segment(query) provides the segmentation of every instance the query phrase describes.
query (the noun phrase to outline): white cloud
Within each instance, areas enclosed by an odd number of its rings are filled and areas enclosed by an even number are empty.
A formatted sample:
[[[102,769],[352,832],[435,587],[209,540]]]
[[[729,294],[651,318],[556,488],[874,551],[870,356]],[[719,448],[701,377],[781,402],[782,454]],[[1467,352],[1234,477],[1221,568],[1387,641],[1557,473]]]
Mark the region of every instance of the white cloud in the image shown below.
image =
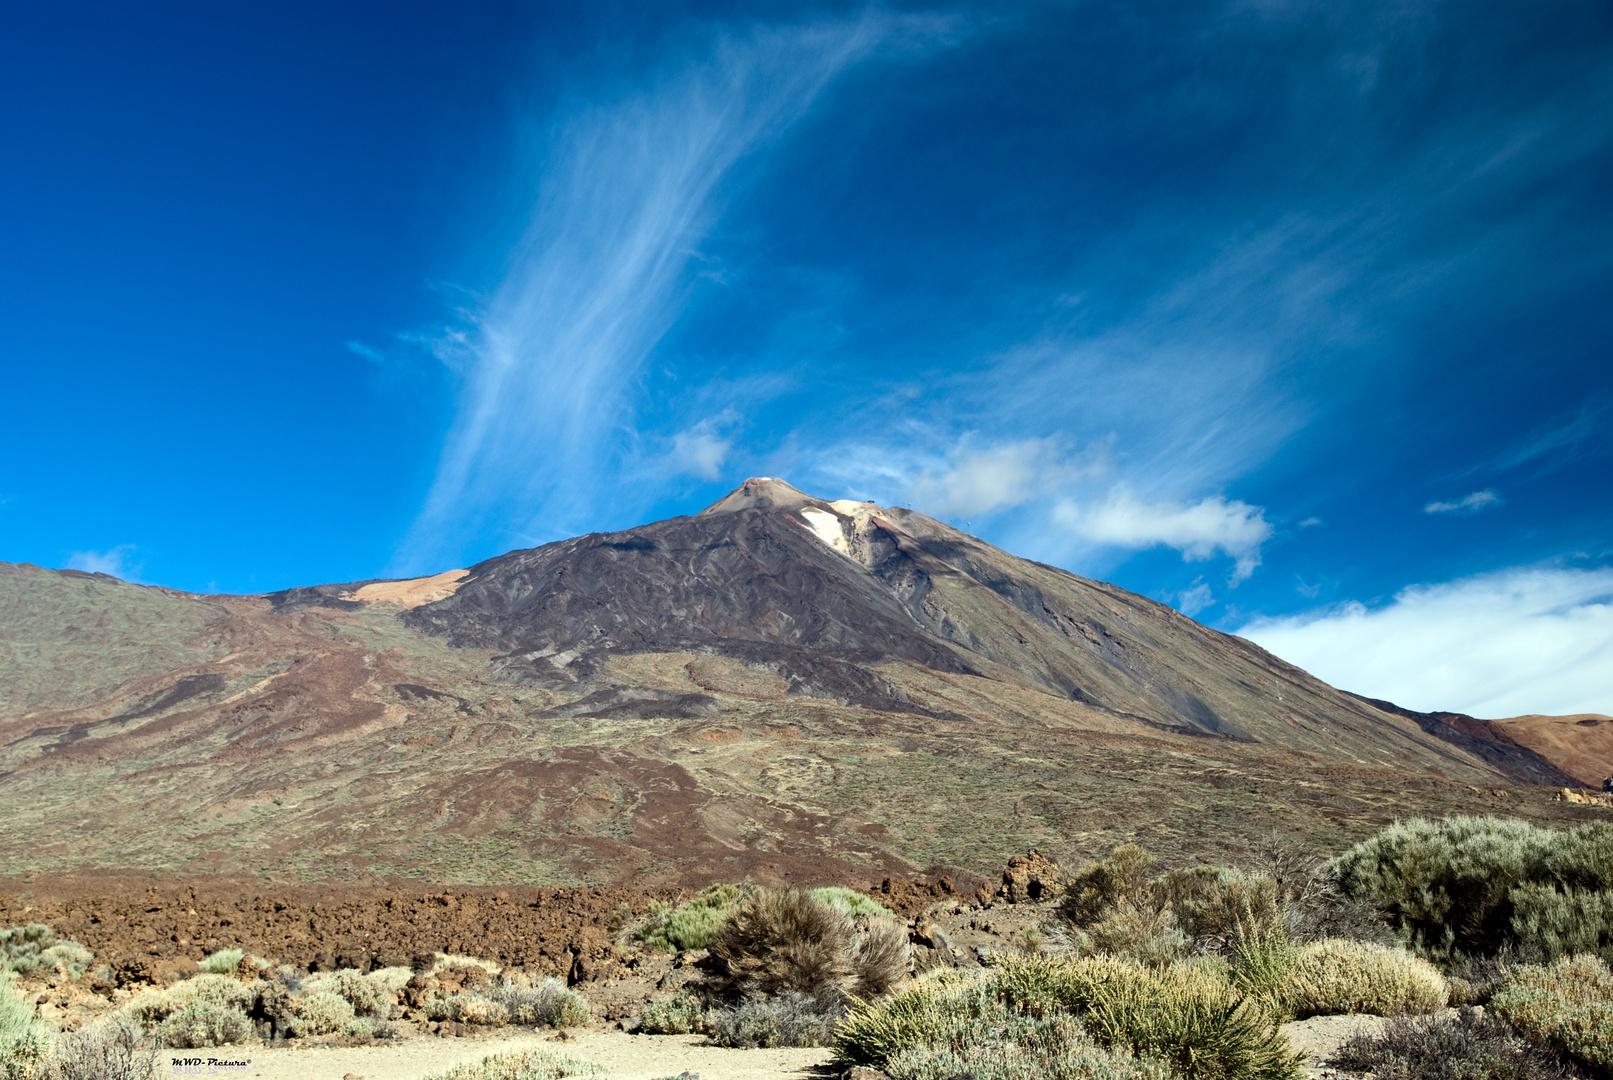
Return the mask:
[[[1423,711],[1451,710],[1491,718],[1536,713],[1613,712],[1613,568],[1583,569],[1550,566],[1514,568],[1440,584],[1412,586],[1400,592],[1390,604],[1372,609],[1355,602],[1298,616],[1253,621],[1238,632],[1335,686]]]
[[[997,444],[980,449],[971,449],[967,438],[960,441],[947,466],[938,473],[928,469],[908,485],[907,497],[916,505],[935,515],[975,516],[1019,505],[1056,492],[1082,476],[1103,470],[1101,450],[1079,457],[1068,456],[1054,439],[1031,439]]]
[[[1055,521],[1088,541],[1125,548],[1142,549],[1163,546],[1178,550],[1186,561],[1204,561],[1223,553],[1236,559],[1232,585],[1246,579],[1261,562],[1261,546],[1272,534],[1272,526],[1265,520],[1263,508],[1220,496],[1208,497],[1192,505],[1170,502],[1144,503],[1127,488],[1117,487],[1101,502],[1082,507],[1071,501],[1060,502],[1054,513]]]
[[[717,480],[721,474],[721,469],[732,447],[732,439],[721,436],[718,431],[722,424],[732,422],[733,417],[726,416],[704,420],[673,437],[672,459],[674,468],[679,472],[696,476],[709,481]]]
[[[1491,488],[1471,493],[1458,500],[1450,501],[1434,501],[1427,503],[1422,511],[1426,514],[1471,514],[1492,507],[1501,505],[1503,501],[1499,493]]]
[[[1177,608],[1182,614],[1192,617],[1214,604],[1215,600],[1209,585],[1198,578],[1192,586],[1178,594]]]
[[[139,575],[143,569],[143,563],[132,561],[131,557],[136,550],[135,545],[120,545],[104,551],[91,551],[71,552],[64,567],[91,573],[103,573],[129,582],[140,583]]]

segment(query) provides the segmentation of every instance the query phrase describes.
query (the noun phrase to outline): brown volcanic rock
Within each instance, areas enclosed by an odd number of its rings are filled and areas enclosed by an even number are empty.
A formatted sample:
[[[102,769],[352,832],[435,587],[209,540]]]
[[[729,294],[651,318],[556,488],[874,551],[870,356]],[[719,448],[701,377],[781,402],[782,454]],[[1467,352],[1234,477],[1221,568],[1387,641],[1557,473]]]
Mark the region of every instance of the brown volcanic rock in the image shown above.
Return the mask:
[[[265,888],[258,882],[218,880],[132,882],[66,877],[27,883],[25,901],[10,888],[0,893],[0,926],[43,921],[64,938],[84,944],[125,983],[159,982],[164,971],[179,969],[195,974],[196,962],[219,948],[240,948],[254,955],[308,970],[409,965],[416,956],[437,952],[472,956],[574,980],[616,955],[612,932],[626,910],[642,916],[650,900],[672,901],[684,895],[675,890],[496,887],[433,889],[415,883],[379,882],[368,885],[282,885]]]
[[[367,874],[472,883],[702,885],[749,876],[760,883],[868,881],[938,865],[995,877],[1005,849],[1093,855],[1139,835],[1166,860],[1233,853],[1275,829],[1337,847],[1400,815],[1493,810],[1495,785],[1531,777],[1518,763],[1540,762],[1525,746],[1453,742],[1411,718],[1340,693],[1256,648],[1120,589],[1016,558],[912,511],[813,499],[777,481],[753,481],[703,514],[514,553],[435,580],[314,586],[261,597],[197,596],[28,566],[0,567],[0,801],[11,833],[0,874],[110,866],[166,874],[351,879]],[[1541,820],[1579,820],[1590,812],[1525,788],[1505,808]]]

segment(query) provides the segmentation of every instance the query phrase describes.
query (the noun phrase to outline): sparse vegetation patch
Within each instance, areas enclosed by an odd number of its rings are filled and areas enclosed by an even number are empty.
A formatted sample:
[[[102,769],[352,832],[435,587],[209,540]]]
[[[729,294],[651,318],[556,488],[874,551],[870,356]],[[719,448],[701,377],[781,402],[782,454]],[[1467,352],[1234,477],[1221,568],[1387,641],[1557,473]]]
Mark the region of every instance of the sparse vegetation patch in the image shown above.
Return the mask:
[[[60,966],[65,968],[71,977],[76,978],[83,974],[94,957],[91,951],[77,942],[58,940],[50,926],[39,923],[30,923],[24,926],[0,929],[0,970],[25,974],[38,970],[52,970]]]

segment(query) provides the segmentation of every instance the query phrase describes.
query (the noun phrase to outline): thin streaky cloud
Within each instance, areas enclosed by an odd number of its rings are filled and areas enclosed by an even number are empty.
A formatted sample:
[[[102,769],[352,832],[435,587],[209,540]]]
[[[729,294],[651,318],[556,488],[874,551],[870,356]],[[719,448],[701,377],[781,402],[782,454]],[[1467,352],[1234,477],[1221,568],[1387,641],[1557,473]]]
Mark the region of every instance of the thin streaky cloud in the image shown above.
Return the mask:
[[[1613,397],[1597,396],[1586,401],[1564,419],[1536,430],[1520,445],[1483,466],[1469,470],[1469,474],[1485,469],[1510,470],[1538,462],[1538,475],[1599,451],[1607,440],[1610,419],[1613,415]]]
[[[1431,501],[1424,506],[1423,514],[1471,514],[1502,505],[1504,499],[1492,488],[1473,492],[1459,499],[1448,501]]]
[[[526,231],[503,280],[467,331],[457,331],[451,352],[462,358],[465,385],[429,496],[397,559],[399,571],[426,569],[459,556],[467,543],[537,542],[590,526],[600,510],[625,431],[633,430],[636,386],[649,353],[677,318],[688,288],[687,266],[721,212],[725,184],[737,163],[802,117],[825,86],[892,32],[892,19],[869,17],[719,35],[707,56],[663,77],[653,88],[604,105],[589,105],[559,123],[542,170],[545,177]],[[705,473],[717,458],[709,445],[702,459]]]

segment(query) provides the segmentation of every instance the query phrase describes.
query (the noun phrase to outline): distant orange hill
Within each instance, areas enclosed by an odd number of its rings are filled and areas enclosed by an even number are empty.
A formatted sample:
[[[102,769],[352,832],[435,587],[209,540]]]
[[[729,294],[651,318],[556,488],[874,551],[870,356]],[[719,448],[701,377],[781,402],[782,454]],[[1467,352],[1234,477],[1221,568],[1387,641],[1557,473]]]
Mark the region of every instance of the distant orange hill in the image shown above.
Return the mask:
[[[1496,727],[1518,745],[1533,751],[1589,787],[1600,788],[1604,778],[1613,775],[1613,717],[1600,714],[1578,714],[1565,716],[1528,715],[1492,721]]]

